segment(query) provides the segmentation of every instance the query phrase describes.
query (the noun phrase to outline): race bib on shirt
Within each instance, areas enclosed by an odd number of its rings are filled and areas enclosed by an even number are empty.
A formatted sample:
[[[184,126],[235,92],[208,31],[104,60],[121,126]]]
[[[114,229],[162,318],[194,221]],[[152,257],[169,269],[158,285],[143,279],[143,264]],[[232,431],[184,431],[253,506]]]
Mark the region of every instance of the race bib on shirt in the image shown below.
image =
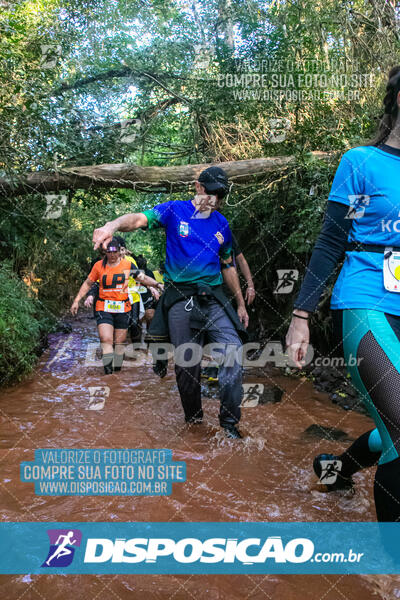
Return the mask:
[[[104,310],[105,312],[114,313],[124,313],[125,311],[125,306],[123,301],[105,300],[104,303]]]
[[[392,292],[400,292],[400,252],[396,251],[393,251],[391,247],[385,247],[383,263],[383,267],[384,285],[385,289]]]

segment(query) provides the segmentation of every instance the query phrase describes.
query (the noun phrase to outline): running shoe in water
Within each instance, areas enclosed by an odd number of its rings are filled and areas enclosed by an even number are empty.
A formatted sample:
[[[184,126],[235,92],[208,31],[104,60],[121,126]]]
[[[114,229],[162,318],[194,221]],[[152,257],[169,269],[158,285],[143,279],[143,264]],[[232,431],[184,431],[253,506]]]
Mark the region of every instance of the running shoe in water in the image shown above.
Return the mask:
[[[315,473],[319,479],[320,483],[324,484],[329,492],[343,489],[352,489],[354,485],[353,477],[345,477],[341,472],[341,462],[340,457],[332,454],[323,453],[315,457],[313,463],[313,468]]]

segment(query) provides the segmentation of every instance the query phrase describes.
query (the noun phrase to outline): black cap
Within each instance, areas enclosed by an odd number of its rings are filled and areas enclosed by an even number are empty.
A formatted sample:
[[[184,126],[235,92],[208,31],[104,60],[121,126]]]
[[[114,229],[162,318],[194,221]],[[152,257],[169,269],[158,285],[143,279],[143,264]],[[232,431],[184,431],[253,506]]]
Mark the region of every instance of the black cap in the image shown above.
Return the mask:
[[[207,193],[217,193],[218,197],[223,198],[228,192],[229,188],[228,179],[226,174],[224,170],[219,167],[213,166],[206,169],[201,172],[198,178],[199,183],[203,185]]]
[[[108,243],[107,247],[107,251],[115,251],[113,250],[119,251],[120,249],[120,244],[119,240],[115,237],[113,237],[111,241]]]

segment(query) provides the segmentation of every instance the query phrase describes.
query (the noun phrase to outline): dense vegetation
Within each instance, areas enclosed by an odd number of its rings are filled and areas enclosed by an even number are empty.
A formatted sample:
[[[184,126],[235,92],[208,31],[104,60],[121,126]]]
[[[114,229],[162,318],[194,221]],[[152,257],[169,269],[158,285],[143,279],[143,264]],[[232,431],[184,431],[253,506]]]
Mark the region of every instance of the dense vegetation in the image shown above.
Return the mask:
[[[1,43],[0,130],[1,144],[0,175],[16,182],[28,171],[57,171],[73,166],[120,162],[163,166],[284,155],[297,156],[295,165],[267,176],[255,185],[234,185],[225,210],[255,276],[258,298],[251,318],[254,334],[282,335],[294,295],[274,295],[277,268],[298,268],[301,278],[320,225],[335,168],[342,152],[372,137],[381,114],[385,81],[388,69],[399,62],[399,18],[395,1],[363,0],[130,0],[3,0],[0,16]],[[133,190],[100,190],[94,184],[89,190],[64,190],[60,212],[49,210],[50,195],[34,193],[0,198],[0,260],[5,263],[0,271],[0,371],[8,382],[24,374],[33,364],[32,354],[43,332],[54,324],[54,319],[67,305],[86,273],[92,254],[90,239],[94,227],[126,211],[142,210],[168,198],[164,195],[138,193]],[[128,234],[131,249],[146,254],[154,268],[162,257],[164,240],[159,232]],[[332,161],[311,160],[310,150],[334,152]],[[297,99],[294,92],[339,91],[339,97],[316,93],[313,97]],[[241,75],[265,75],[263,88],[253,80],[244,85]],[[284,98],[266,97],[265,90],[283,90]],[[279,119],[285,135],[278,136],[273,119]],[[171,197],[187,198],[189,191]],[[320,310],[327,316],[326,301]]]

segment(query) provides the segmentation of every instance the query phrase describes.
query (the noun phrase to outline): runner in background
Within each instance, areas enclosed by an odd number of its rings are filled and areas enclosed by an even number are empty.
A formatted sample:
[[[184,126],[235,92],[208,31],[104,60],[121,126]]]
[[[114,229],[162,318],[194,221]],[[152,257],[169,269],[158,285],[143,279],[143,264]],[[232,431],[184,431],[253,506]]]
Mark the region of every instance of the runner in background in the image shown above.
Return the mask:
[[[254,302],[255,296],[255,289],[250,268],[246,259],[233,233],[232,234],[232,253],[233,263],[236,268],[239,266],[240,270],[246,281],[247,286],[246,290],[245,299],[249,306]],[[218,366],[216,362],[211,360],[201,371],[201,376],[207,379],[208,383],[215,384],[218,382]],[[223,286],[223,290],[234,306],[237,304],[235,299],[230,292],[228,287],[225,283]],[[244,305],[244,298],[240,289],[240,300]],[[238,280],[239,289],[240,287],[240,280]]]
[[[141,285],[140,292],[144,310],[144,314],[141,320],[141,331],[143,337],[154,316],[155,310],[159,296],[159,292],[153,288],[147,288]],[[147,265],[147,259],[142,255],[137,255],[137,262],[139,267],[147,276],[151,277],[161,283],[163,283],[163,276],[158,272],[158,278],[156,277],[156,273],[150,270]]]
[[[153,271],[155,279],[159,282],[164,283],[165,263],[160,261],[158,270],[155,270]]]
[[[76,315],[78,311],[80,301],[89,291],[94,283],[99,282],[99,296],[96,302],[96,318],[99,336],[102,348],[102,360],[105,374],[110,374],[114,371],[121,371],[124,353],[124,346],[130,319],[131,306],[128,294],[128,282],[130,275],[142,283],[162,289],[161,284],[143,274],[132,263],[121,256],[119,241],[114,238],[107,245],[106,255],[103,260],[95,263],[88,277],[81,287],[71,307],[71,314]]]
[[[147,288],[135,281],[134,277],[131,274],[128,281],[128,294],[131,305],[131,316],[128,329],[133,344],[141,340],[141,332],[140,321],[145,313],[140,290],[147,290]],[[125,239],[121,236],[114,236],[120,245],[121,256],[130,262],[136,267],[139,268],[134,254],[127,249]],[[97,282],[92,285],[84,304],[87,308],[93,304],[94,314],[95,312],[95,301],[98,297],[99,284]],[[152,288],[154,296],[158,298],[160,291]]]
[[[255,296],[255,289],[251,271],[247,261],[237,241],[236,237],[232,233],[232,243],[233,257],[236,267],[238,266],[246,282],[247,287],[246,288],[245,299],[248,306],[249,306],[254,302]]]
[[[133,276],[131,275],[128,282],[128,293],[131,306],[131,317],[128,329],[132,343],[135,343],[140,340],[140,334],[141,330],[140,325],[140,320],[144,314],[144,310],[140,292],[141,287],[148,289],[135,280]],[[135,255],[127,249],[125,239],[121,236],[114,236],[120,243],[122,256],[129,261],[136,267],[142,270],[138,264]]]

